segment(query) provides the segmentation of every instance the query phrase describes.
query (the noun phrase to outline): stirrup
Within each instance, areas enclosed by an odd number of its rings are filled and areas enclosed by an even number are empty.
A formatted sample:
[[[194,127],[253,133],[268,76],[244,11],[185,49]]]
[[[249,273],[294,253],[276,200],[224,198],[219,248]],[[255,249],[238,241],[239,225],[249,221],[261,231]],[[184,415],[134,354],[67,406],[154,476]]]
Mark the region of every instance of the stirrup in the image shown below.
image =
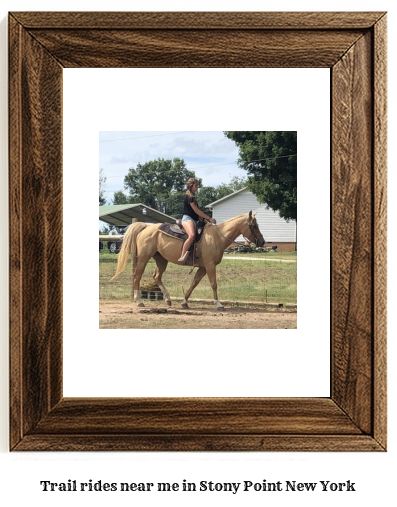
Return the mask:
[[[185,262],[189,254],[189,252],[188,250],[185,254],[178,259],[178,262]]]

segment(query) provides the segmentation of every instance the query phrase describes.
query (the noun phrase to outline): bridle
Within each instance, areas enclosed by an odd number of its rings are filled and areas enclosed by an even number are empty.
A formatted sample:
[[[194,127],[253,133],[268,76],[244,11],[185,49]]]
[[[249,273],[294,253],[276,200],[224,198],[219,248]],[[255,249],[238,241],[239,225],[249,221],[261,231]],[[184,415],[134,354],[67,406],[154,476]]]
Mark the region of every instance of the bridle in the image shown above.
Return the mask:
[[[247,242],[252,243],[252,241],[248,238],[245,235],[248,230],[250,230],[252,234],[255,238],[255,243],[256,247],[258,244],[258,240],[261,235],[259,228],[255,219],[255,224],[254,224],[247,222],[248,227],[241,234]],[[218,233],[226,239],[232,243],[243,245],[246,244],[243,242],[238,242],[229,238],[226,236],[217,228]]]
[[[253,242],[245,236],[245,233],[249,230],[250,230],[255,239],[255,245],[258,246],[258,240],[261,235],[259,228],[256,222],[256,219],[253,220],[255,220],[255,224],[251,223],[248,223],[248,227],[242,234],[242,235],[246,241]]]

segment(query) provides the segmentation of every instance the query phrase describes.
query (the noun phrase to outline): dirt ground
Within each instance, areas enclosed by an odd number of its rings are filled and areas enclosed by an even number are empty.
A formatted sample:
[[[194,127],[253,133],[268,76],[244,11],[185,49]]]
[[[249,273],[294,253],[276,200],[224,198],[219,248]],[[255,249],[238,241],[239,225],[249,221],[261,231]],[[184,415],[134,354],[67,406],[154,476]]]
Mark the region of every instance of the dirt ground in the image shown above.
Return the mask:
[[[179,302],[173,302],[173,306],[169,307],[162,301],[151,301],[146,303],[144,308],[139,308],[131,302],[119,301],[112,302],[108,301],[99,301],[99,329],[106,329],[295,329],[297,325],[297,314],[296,309],[291,309],[264,307],[259,307],[254,305],[238,306],[227,305],[224,310],[219,310],[209,304],[198,302],[190,302],[190,309],[182,309]]]

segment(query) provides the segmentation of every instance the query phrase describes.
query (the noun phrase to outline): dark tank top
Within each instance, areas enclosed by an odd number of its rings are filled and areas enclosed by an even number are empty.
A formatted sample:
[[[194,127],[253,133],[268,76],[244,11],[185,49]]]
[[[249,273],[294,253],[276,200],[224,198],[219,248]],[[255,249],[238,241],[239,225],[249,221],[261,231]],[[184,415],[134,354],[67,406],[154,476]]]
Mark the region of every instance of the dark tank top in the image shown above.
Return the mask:
[[[191,203],[194,202],[197,206],[197,201],[195,197],[191,197],[187,195],[185,195],[184,202],[184,215],[188,215],[196,221],[198,221],[199,217],[191,207]]]

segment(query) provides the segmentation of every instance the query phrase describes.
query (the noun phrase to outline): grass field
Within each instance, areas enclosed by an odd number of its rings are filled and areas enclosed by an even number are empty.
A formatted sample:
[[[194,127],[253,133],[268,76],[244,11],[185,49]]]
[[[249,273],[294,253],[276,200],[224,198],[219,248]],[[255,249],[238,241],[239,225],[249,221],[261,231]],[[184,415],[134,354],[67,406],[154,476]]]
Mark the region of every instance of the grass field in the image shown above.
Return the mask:
[[[286,304],[297,304],[297,253],[280,253],[244,254],[228,254],[217,268],[218,294],[220,300],[239,301],[249,301]],[[127,266],[124,272],[114,281],[109,281],[116,271],[117,255],[100,252],[99,257],[99,292],[101,300],[129,300],[131,296],[131,261]],[[182,298],[190,285],[196,270],[190,274],[191,268],[169,263],[166,271],[163,277],[163,281],[172,298]],[[212,290],[207,277],[204,277],[191,296],[194,299],[212,299]],[[140,285],[152,283],[152,277],[155,267],[155,263],[152,259],[148,264]]]

